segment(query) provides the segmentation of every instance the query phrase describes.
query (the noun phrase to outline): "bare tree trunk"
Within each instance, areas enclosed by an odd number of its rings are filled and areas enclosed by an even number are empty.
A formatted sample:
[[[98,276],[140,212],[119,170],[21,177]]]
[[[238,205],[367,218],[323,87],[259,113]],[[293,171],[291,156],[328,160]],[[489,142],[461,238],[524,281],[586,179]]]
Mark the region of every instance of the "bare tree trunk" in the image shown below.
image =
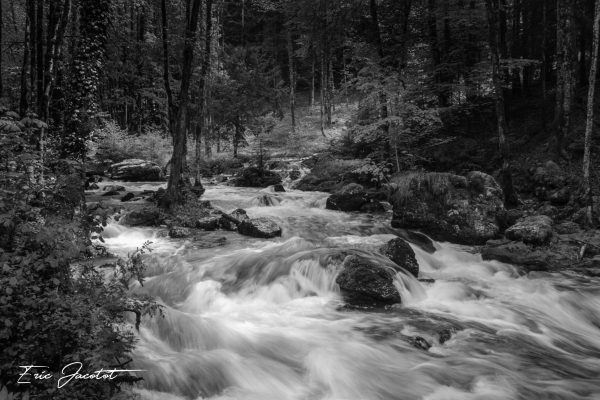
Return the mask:
[[[516,205],[518,202],[512,182],[512,175],[510,170],[509,151],[509,147],[506,138],[507,127],[505,117],[504,100],[500,70],[499,42],[498,38],[499,26],[498,20],[499,8],[498,0],[486,0],[486,6],[489,25],[489,40],[492,62],[492,75],[496,108],[500,161],[501,159],[501,184],[504,191],[505,201],[507,205]]]
[[[21,77],[20,81],[21,85],[20,102],[20,114],[24,116],[27,111],[29,102],[28,101],[29,86],[27,74],[27,70],[29,66],[30,46],[29,48],[30,36],[30,26],[31,22],[29,17],[29,13],[26,13],[25,25],[24,34],[24,41],[23,56],[21,72]],[[27,8],[31,6],[31,0],[27,0]]]
[[[294,52],[292,39],[291,28],[288,27],[286,30],[287,36],[287,47],[288,59],[289,81],[289,93],[290,111],[292,128],[292,132],[295,133],[296,128],[295,111],[295,82],[294,59]]]
[[[593,199],[590,175],[591,155],[591,141],[594,119],[594,105],[597,70],[599,47],[600,21],[600,0],[595,0],[595,9],[593,31],[593,51],[589,74],[588,93],[587,115],[584,145],[583,172],[583,186],[584,196],[586,200],[586,226],[593,226],[593,217],[592,213],[593,207]]]

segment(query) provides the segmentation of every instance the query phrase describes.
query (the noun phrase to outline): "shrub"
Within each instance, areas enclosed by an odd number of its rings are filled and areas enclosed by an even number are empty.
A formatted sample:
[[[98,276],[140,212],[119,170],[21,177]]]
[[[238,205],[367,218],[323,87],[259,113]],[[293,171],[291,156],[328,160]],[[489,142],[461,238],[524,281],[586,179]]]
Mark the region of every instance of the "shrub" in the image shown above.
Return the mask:
[[[125,260],[117,260],[114,273],[108,278],[90,263],[81,262],[76,267],[74,263],[89,254],[90,232],[98,235],[106,221],[107,211],[99,207],[90,215],[86,213],[83,193],[82,166],[72,161],[56,160],[47,162],[48,172],[41,180],[39,154],[23,140],[16,126],[3,121],[0,125],[0,154],[10,161],[10,173],[0,173],[0,394],[26,391],[31,398],[50,399],[107,399],[119,390],[121,383],[136,380],[134,376],[120,376],[116,381],[74,380],[62,389],[57,389],[57,381],[63,367],[73,362],[82,362],[85,372],[111,368],[124,368],[130,361],[129,355],[136,343],[134,327],[138,328],[142,315],[153,315],[161,309],[151,298],[130,294],[129,285],[134,279],[142,284],[145,267],[141,256],[147,249],[147,244]],[[54,379],[32,380],[30,385],[16,384],[23,365],[44,365]]]
[[[127,131],[122,129],[114,121],[107,121],[103,127],[95,131],[94,135],[97,137],[96,152],[96,157],[103,159],[109,159],[114,162],[118,162],[132,158],[142,159],[155,162],[160,166],[165,166],[171,157],[172,149],[172,144],[170,138],[164,135],[159,130],[153,130],[141,135],[131,135]]]

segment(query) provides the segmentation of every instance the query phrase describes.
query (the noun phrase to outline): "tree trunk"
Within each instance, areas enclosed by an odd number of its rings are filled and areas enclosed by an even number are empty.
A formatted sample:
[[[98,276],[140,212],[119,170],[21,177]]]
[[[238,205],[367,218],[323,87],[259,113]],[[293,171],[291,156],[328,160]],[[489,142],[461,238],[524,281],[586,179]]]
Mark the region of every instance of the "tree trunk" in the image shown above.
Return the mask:
[[[541,116],[541,123],[542,131],[546,129],[546,99],[547,71],[547,33],[546,29],[547,21],[547,8],[546,1],[542,1],[542,49],[541,47],[542,54],[541,77],[542,91]]]
[[[287,42],[288,64],[289,78],[289,91],[290,113],[291,118],[292,132],[295,133],[296,124],[295,115],[295,82],[294,59],[294,52],[292,39],[291,28],[288,27],[286,30]]]
[[[41,110],[41,119],[48,122],[51,95],[56,77],[56,66],[62,54],[62,48],[64,39],[64,35],[71,11],[71,0],[64,0],[62,7],[60,9],[60,13],[57,23],[49,24],[48,35],[48,44],[45,69],[44,74],[44,86]]]
[[[27,111],[29,102],[28,101],[29,86],[28,79],[28,73],[30,50],[29,44],[30,40],[30,26],[31,22],[29,17],[30,13],[26,13],[25,25],[24,34],[24,41],[23,54],[20,83],[21,84],[20,101],[20,105],[19,109],[22,116],[26,116],[25,115]],[[26,7],[28,10],[31,5],[32,0],[27,0]]]
[[[205,149],[209,148],[208,136],[205,131],[206,129],[205,116],[208,105],[207,98],[207,77],[210,65],[212,31],[212,0],[206,0],[205,36],[205,46],[200,76],[199,85],[200,100],[199,125],[197,129],[196,148],[195,156],[196,166],[195,186],[201,185],[200,167],[201,155],[200,136],[204,133]]]
[[[192,73],[194,50],[196,43],[196,34],[201,6],[202,0],[193,0],[191,6],[187,8],[186,17],[187,22],[184,37],[183,52],[183,56],[181,68],[181,82],[176,111],[177,110],[175,123],[171,125],[173,140],[173,153],[171,159],[171,170],[165,194],[161,199],[160,206],[164,208],[170,208],[178,204],[185,202],[185,192],[189,182],[185,169],[186,169],[185,161],[187,148],[186,141],[187,140],[186,129],[188,125],[188,115],[189,93]],[[166,19],[166,15],[162,18]]]
[[[593,31],[593,49],[589,75],[587,114],[585,135],[584,144],[583,173],[583,190],[586,203],[586,226],[593,226],[593,217],[592,213],[593,207],[593,198],[590,175],[591,163],[591,141],[594,119],[594,105],[599,47],[600,21],[600,0],[595,0],[595,9]]]
[[[501,184],[504,191],[505,201],[507,205],[516,205],[518,202],[512,182],[512,175],[510,170],[509,151],[509,147],[506,138],[507,127],[505,118],[504,99],[502,88],[502,83],[500,73],[500,56],[498,35],[499,31],[498,15],[499,13],[499,0],[486,0],[486,5],[489,27],[489,38],[492,66],[492,76],[496,109],[498,135],[499,151],[501,166]]]
[[[43,20],[44,6],[44,0],[37,0],[36,23],[36,54],[37,52],[36,60],[37,64],[36,65],[37,70],[36,73],[36,80],[37,92],[36,96],[38,109],[38,113],[40,116],[43,112],[44,74],[45,59],[43,42],[44,26]]]
[[[3,22],[3,10],[2,3],[0,0],[0,99],[3,95],[3,73],[2,69],[3,43],[3,37],[2,37],[4,25]]]
[[[320,126],[321,132],[323,137],[326,137],[325,132],[325,100],[326,102],[325,95],[325,80],[324,55],[323,53],[321,58],[320,79]]]
[[[37,104],[35,97],[36,91],[37,51],[36,39],[37,37],[37,23],[36,10],[37,12],[36,4],[36,0],[29,2],[27,11],[30,22],[29,48],[30,50],[29,81],[29,106],[32,112],[36,109],[35,105]]]
[[[240,123],[236,121],[233,142],[233,157],[236,158],[238,157],[238,150],[239,140],[241,135],[240,130]]]
[[[315,59],[314,52],[312,56],[311,71],[311,94],[310,101],[311,113],[314,106],[315,100]]]

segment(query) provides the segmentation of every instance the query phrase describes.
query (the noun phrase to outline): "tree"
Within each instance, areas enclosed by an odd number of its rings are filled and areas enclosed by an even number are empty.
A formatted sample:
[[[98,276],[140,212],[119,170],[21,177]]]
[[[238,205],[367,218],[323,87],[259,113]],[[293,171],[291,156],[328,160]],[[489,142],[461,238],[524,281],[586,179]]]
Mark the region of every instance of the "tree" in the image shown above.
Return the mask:
[[[168,33],[166,9],[166,1],[161,1],[163,28],[163,45],[165,61],[164,82],[168,98],[169,122],[169,129],[173,139],[173,151],[170,163],[171,170],[165,195],[161,199],[160,205],[164,208],[170,208],[185,201],[185,191],[190,183],[187,175],[185,161],[187,150],[188,107],[194,55],[194,51],[196,44],[196,36],[202,0],[193,0],[186,8],[186,22],[181,64],[181,80],[179,92],[176,103],[172,94],[168,66],[169,60]],[[201,184],[197,181],[196,188],[197,193],[203,192]]]
[[[509,152],[509,148],[506,137],[507,129],[503,91],[500,73],[500,59],[499,42],[498,38],[499,34],[499,0],[486,0],[486,5],[489,27],[489,42],[491,57],[492,69],[493,91],[497,121],[498,139],[499,152],[501,165],[501,185],[504,191],[505,201],[508,205],[516,205],[518,202],[512,183],[512,175],[510,169]]]
[[[211,58],[212,28],[212,0],[206,0],[205,46],[202,65],[200,74],[199,85],[200,104],[199,121],[196,133],[196,146],[195,150],[196,162],[196,173],[194,186],[201,186],[200,179],[201,143],[201,137],[204,132],[205,139],[205,148],[209,150],[208,137],[206,130],[208,93],[207,82],[207,77],[210,66]]]
[[[593,200],[590,175],[591,155],[591,143],[594,120],[594,105],[599,46],[600,24],[600,0],[595,0],[595,8],[593,30],[593,50],[590,68],[588,85],[587,113],[585,133],[584,146],[583,171],[583,190],[586,203],[586,224],[591,227],[593,223],[593,217],[592,213],[593,207]]]
[[[86,142],[91,139],[91,133],[94,127],[94,119],[100,108],[98,101],[105,57],[106,45],[108,39],[107,32],[111,14],[111,0],[80,0],[78,9],[80,21],[79,31],[80,37],[70,70],[70,80],[67,113],[66,131],[63,140],[62,150],[63,156],[84,159],[87,148]]]

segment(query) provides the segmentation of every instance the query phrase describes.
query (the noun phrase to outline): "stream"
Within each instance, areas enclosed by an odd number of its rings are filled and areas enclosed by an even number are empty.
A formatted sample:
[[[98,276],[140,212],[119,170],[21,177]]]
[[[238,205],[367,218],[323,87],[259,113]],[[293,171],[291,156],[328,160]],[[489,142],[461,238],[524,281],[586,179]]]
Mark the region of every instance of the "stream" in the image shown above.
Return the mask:
[[[345,253],[378,259],[377,248],[397,235],[390,225],[390,214],[370,215],[325,210],[326,193],[294,191],[275,193],[269,189],[237,188],[221,185],[209,185],[203,197],[223,212],[244,207],[250,217],[270,217],[283,228],[282,238],[263,240],[224,231],[205,232],[200,240],[169,239],[159,228],[134,228],[112,223],[103,232],[109,251],[124,256],[147,240],[152,242],[145,285],[134,289],[157,297],[164,306],[165,318],[148,319],[142,324],[134,357],[135,368],[143,369],[144,382],[136,390],[142,399],[347,400],[440,399],[600,399],[600,278],[592,278],[572,272],[525,274],[516,267],[494,261],[484,261],[472,248],[446,243],[435,243],[436,252],[429,254],[413,244],[424,282],[399,272],[394,280],[404,303],[381,310],[362,311],[345,307],[335,280]],[[418,335],[432,345],[427,351],[410,343]],[[157,185],[124,184],[146,188],[157,189]],[[448,340],[440,340],[442,332]]]

